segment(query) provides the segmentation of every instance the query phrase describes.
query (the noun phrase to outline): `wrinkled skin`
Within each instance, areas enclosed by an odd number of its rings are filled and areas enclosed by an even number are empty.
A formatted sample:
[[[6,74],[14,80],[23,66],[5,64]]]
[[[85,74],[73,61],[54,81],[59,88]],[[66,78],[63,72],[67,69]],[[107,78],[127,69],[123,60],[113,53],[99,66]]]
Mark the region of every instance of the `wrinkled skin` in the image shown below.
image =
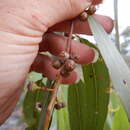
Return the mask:
[[[91,0],[25,0],[27,1],[21,0],[1,0],[0,3],[0,93],[1,91],[0,98],[0,124],[4,123],[4,122],[9,116],[13,110],[19,98],[27,75],[31,66],[31,69],[42,73],[51,79],[55,79],[56,71],[55,69],[51,67],[51,63],[52,59],[46,56],[42,55],[37,55],[38,51],[48,51],[54,55],[58,55],[65,47],[66,42],[66,38],[62,36],[53,34],[54,33],[49,33],[45,34],[48,29],[52,31],[62,31],[69,32],[70,28],[70,21],[65,20],[71,20],[77,16],[86,8],[92,3]],[[95,51],[91,48],[87,46],[80,44],[75,44],[75,41],[72,41],[72,51],[80,55],[79,64],[88,64],[92,62],[95,56]],[[82,22],[75,18],[74,23],[74,32],[76,33],[91,34],[89,27],[87,22]],[[107,32],[111,32],[113,25],[113,23],[111,19],[107,17],[99,15],[93,15],[103,26]],[[77,80],[77,76],[76,72],[72,72],[71,76],[63,80],[63,83],[73,83]],[[101,2],[100,0],[95,0],[92,4],[97,4]],[[40,48],[38,47],[40,43]]]

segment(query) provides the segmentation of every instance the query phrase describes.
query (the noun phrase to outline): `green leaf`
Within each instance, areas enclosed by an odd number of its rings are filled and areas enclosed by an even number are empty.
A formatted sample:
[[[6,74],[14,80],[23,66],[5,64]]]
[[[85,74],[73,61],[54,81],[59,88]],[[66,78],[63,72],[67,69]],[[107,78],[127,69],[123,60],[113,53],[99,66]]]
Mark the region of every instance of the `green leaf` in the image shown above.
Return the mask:
[[[60,110],[57,110],[57,130],[70,130],[69,121],[68,108],[66,107]],[[68,86],[63,86],[63,84],[60,88],[58,96],[58,101],[65,102],[66,105],[67,103],[67,99],[68,93],[67,95],[68,91]]]
[[[108,71],[103,60],[104,59],[99,59],[96,63],[88,65],[83,67],[84,78],[85,82],[84,83],[80,81],[78,84],[72,85],[69,87],[68,98],[68,107],[70,120],[70,124],[71,130],[103,130],[105,120],[106,120],[107,113],[109,100],[109,91],[108,93],[109,87],[109,78]]]
[[[44,95],[44,91],[40,90],[36,90],[34,91],[28,91],[25,97],[23,104],[23,109],[24,119],[27,124],[29,127],[26,129],[33,129],[31,130],[35,129],[33,130],[37,129],[38,124],[40,116],[40,111],[36,108],[36,104],[39,103],[40,103],[44,100],[42,99],[45,99]],[[42,84],[42,80],[38,83],[40,84],[41,81]]]
[[[34,114],[35,100],[35,92],[27,92],[26,96],[24,100],[23,106],[23,110],[24,118],[26,122],[28,125],[28,126],[32,126],[36,124],[36,119],[34,118]]]
[[[129,119],[130,121],[130,70],[125,62],[123,58],[120,54],[116,48],[114,44],[108,36],[106,32],[104,30],[102,26],[91,16],[88,19],[89,23],[95,39],[98,44],[98,47],[103,57],[108,68],[111,79],[113,83],[113,85],[117,93],[120,97],[123,104],[127,113]]]
[[[102,130],[111,130],[110,126],[109,126],[108,122],[105,122],[104,129]]]
[[[114,111],[118,110],[119,109],[121,105],[120,100],[115,91],[113,89],[110,95],[110,105]]]
[[[111,99],[110,102],[111,108],[108,110],[110,110],[108,115],[111,115],[112,119],[112,126],[111,130],[130,130],[130,123],[128,121],[127,116],[124,110],[122,105],[121,104],[119,97],[117,96],[115,91],[112,91],[111,95]]]
[[[102,130],[111,130],[112,128],[112,120],[113,122],[112,118],[111,113],[109,110],[108,112],[106,121],[104,125],[104,129]]]
[[[38,81],[42,79],[42,77],[43,79],[42,74],[36,72],[32,72],[28,74],[30,75],[28,77],[29,81],[37,82]]]
[[[123,111],[123,107],[121,107],[115,114],[113,122],[113,125],[112,130],[130,130],[130,123],[128,121],[127,116],[124,110]]]

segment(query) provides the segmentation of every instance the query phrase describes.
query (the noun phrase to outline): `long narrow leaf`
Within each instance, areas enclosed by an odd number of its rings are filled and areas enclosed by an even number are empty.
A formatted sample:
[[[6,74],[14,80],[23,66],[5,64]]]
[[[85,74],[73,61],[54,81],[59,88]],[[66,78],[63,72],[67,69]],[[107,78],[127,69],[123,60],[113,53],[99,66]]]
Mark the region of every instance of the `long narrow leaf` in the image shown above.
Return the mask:
[[[68,105],[70,124],[71,130],[103,130],[105,120],[106,120],[108,104],[109,100],[109,93],[107,93],[107,91],[109,87],[109,78],[108,71],[102,59],[99,59],[95,64],[91,64],[83,67],[84,78],[84,82],[80,81],[78,84],[72,85],[69,87],[68,100]],[[85,41],[84,39],[84,41],[82,40],[84,43]]]
[[[66,107],[60,110],[57,110],[57,130],[70,130],[69,121],[68,109],[67,106]],[[68,86],[62,85],[59,92],[58,97],[58,101],[65,102],[63,103],[67,104],[67,99],[68,93],[67,95],[68,91]]]
[[[126,113],[125,112],[122,106],[115,114],[113,122],[113,126],[112,130],[130,130],[130,125],[127,119]]]
[[[112,81],[115,89],[116,90],[118,95],[120,96],[122,102],[125,107],[126,112],[127,110],[127,114],[130,121],[130,70],[126,64],[124,60],[116,48],[114,44],[108,36],[107,34],[104,30],[102,26],[91,16],[88,19],[89,23],[95,39],[98,45],[98,47],[104,59],[109,71],[111,78]]]

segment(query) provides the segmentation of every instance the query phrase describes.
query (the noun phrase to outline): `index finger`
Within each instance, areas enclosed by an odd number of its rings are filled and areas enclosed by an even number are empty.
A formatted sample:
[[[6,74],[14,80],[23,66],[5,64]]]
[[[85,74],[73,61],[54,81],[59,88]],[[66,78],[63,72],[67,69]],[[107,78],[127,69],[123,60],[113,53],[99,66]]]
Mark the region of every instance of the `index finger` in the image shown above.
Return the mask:
[[[82,34],[92,35],[92,33],[90,29],[89,25],[87,21],[82,21],[78,18],[75,18],[74,20],[73,18],[74,30],[73,32],[75,33]],[[112,31],[114,24],[113,25],[113,20],[109,17],[101,15],[95,14],[93,16],[103,27],[107,33],[110,33]],[[67,20],[69,21],[65,21],[61,23],[59,23],[50,28],[48,31],[64,32],[68,33],[70,30],[72,20]]]

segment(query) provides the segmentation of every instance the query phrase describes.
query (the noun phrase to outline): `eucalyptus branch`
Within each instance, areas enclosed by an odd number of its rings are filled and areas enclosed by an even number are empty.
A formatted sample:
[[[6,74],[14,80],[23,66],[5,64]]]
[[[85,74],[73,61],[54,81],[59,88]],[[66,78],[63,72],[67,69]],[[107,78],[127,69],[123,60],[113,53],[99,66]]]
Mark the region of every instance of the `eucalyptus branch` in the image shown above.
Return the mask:
[[[63,77],[69,76],[70,72],[75,68],[75,65],[73,61],[72,63],[73,57],[71,56],[72,59],[70,59],[70,54],[68,53],[71,53],[71,42],[73,30],[73,21],[71,24],[70,34],[69,32],[69,37],[68,37],[66,46],[65,51],[61,52],[60,59],[61,57],[60,61],[59,59],[52,64],[52,66],[56,69],[60,69],[60,70],[57,74],[57,78],[52,85],[52,81],[47,80],[47,84],[45,89],[46,89],[44,96],[44,101],[43,99],[42,107],[41,116],[39,121],[38,130],[48,130],[50,123],[53,111],[56,101],[58,90],[62,80],[62,76]],[[50,90],[50,89],[52,89],[51,93]]]
[[[51,92],[49,91],[45,91],[44,95],[44,99],[43,100],[41,114],[38,126],[38,130],[44,130],[44,123],[46,119],[46,115],[47,111],[51,96]],[[47,80],[46,88],[51,88],[52,86],[52,81],[51,80]]]
[[[116,46],[119,51],[121,51],[120,42],[119,36],[119,32],[118,19],[118,0],[114,0],[114,13],[115,27],[115,40]]]

